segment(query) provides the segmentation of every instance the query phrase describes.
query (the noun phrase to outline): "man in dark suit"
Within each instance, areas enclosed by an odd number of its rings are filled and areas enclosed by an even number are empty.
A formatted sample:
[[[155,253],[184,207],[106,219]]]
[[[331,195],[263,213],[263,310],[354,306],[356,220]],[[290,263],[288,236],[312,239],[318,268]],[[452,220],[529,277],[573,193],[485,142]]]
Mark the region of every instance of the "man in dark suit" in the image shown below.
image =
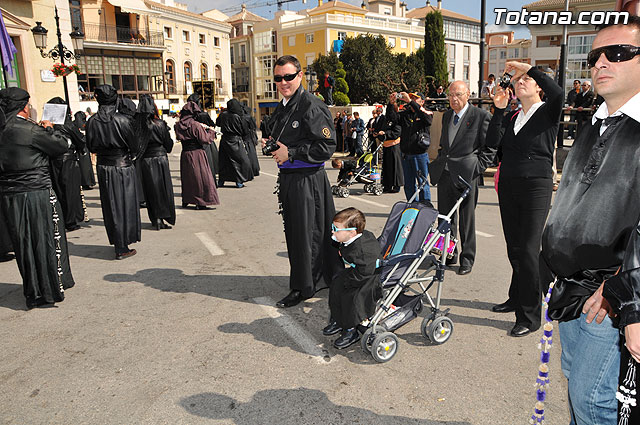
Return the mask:
[[[448,97],[451,108],[443,114],[442,129],[438,156],[429,167],[431,183],[437,186],[438,209],[441,214],[448,214],[465,188],[457,177],[462,176],[471,186],[471,191],[459,209],[459,223],[457,213],[453,215],[451,224],[452,234],[455,238],[459,227],[461,250],[458,274],[463,275],[470,273],[474,263],[476,247],[475,222],[475,211],[478,195],[478,178],[491,163],[495,155],[496,149],[485,145],[485,137],[491,117],[489,113],[468,103],[470,92],[468,86],[462,81],[454,81],[449,87]],[[455,257],[447,262],[447,266],[457,263],[457,247]]]
[[[587,124],[591,118],[592,112],[592,108],[595,97],[594,93],[591,87],[591,83],[586,80],[582,82],[581,88],[581,92],[577,95],[575,100],[577,129],[577,134],[578,136],[586,122]]]

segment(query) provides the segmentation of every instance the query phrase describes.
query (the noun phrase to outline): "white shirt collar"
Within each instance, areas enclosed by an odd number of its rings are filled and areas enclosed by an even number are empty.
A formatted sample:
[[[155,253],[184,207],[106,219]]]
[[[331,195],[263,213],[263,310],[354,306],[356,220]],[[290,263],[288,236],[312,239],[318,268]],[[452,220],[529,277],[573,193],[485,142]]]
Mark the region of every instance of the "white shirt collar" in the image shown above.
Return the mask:
[[[532,105],[525,115],[523,108],[518,113],[514,125],[514,134],[518,135],[517,134],[533,115],[545,102],[541,101]]]
[[[606,101],[601,104],[594,114],[592,118],[592,124],[596,123],[597,119],[604,119],[610,116],[616,116],[624,114],[630,117],[640,123],[640,92],[639,92],[630,99],[620,108],[612,114],[609,113],[608,107]]]
[[[459,118],[459,120],[462,119],[463,116],[468,109],[469,108],[469,104],[467,101],[467,104],[463,107],[459,113],[456,113],[454,110],[454,115],[457,115]]]
[[[360,237],[362,236],[362,233],[359,233],[347,241],[343,243],[344,246],[348,246]]]

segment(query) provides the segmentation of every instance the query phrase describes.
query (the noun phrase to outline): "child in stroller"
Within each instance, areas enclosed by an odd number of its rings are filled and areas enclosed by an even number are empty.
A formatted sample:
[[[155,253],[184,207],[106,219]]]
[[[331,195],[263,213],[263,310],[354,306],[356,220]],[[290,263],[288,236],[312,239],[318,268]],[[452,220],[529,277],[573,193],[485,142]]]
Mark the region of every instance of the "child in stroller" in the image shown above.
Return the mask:
[[[379,196],[383,193],[380,181],[380,171],[375,168],[372,163],[380,148],[379,146],[373,153],[368,152],[362,155],[357,161],[353,160],[332,159],[332,167],[340,170],[338,177],[338,185],[332,186],[332,193],[337,196],[345,198],[349,196],[349,186],[357,182],[364,184],[364,191]]]
[[[337,213],[334,217],[332,227],[332,237],[335,241],[340,243],[339,252],[347,268],[336,276],[330,285],[329,298],[329,305],[331,313],[330,324],[323,329],[323,335],[329,336],[342,332],[339,338],[334,341],[334,347],[340,349],[346,348],[358,341],[361,337],[357,325],[372,315],[381,296],[380,276],[376,266],[381,256],[380,244],[373,234],[365,229],[366,221],[364,214],[355,208],[347,208]]]

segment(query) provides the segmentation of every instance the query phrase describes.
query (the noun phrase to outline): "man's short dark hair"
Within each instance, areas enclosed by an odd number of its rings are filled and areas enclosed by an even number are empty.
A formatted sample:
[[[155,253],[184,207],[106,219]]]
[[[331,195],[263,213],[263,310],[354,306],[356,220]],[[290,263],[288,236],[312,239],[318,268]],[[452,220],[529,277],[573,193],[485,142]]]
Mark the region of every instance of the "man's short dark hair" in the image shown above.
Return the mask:
[[[359,118],[359,112],[354,112],[353,114],[354,116],[358,116]]]
[[[289,55],[285,55],[280,57],[276,60],[276,61],[273,68],[275,71],[275,67],[279,66],[283,66],[287,64],[293,64],[295,67],[298,73],[301,72],[301,65],[299,61],[295,56]]]
[[[576,83],[580,84],[581,82],[581,81],[577,79],[573,81],[574,85]]]
[[[622,23],[622,21],[617,23],[613,22],[609,22],[601,24],[596,26],[596,29],[598,32],[606,28],[619,25],[632,26],[640,31],[640,16],[634,15],[629,12],[628,20],[626,24]]]
[[[489,73],[488,78],[494,78],[495,80],[495,75],[494,74],[490,74]]]

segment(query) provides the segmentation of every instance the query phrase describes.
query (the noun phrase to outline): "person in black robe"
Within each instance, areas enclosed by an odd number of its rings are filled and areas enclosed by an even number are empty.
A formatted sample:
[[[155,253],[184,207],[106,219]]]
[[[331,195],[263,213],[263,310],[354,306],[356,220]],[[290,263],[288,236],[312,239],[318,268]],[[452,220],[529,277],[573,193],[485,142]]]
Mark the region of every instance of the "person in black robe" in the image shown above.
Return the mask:
[[[13,87],[0,91],[0,107],[6,117],[6,125],[0,131],[0,207],[15,253],[16,259],[23,281],[23,288],[27,309],[49,306],[64,299],[64,291],[75,284],[70,268],[62,210],[52,186],[49,160],[64,153],[68,147],[67,139],[47,121],[39,125],[29,119],[28,91]]]
[[[285,236],[290,265],[289,294],[275,304],[282,308],[294,306],[311,297],[319,290],[327,287],[333,277],[342,267],[337,251],[331,241],[330,225],[335,214],[335,208],[330,186],[324,166],[325,161],[330,159],[336,148],[335,135],[332,118],[327,106],[319,99],[301,86],[302,74],[299,61],[294,56],[283,56],[276,61],[274,74],[279,80],[275,84],[284,98],[278,105],[270,121],[271,135],[279,148],[271,153],[279,167],[278,196],[282,209]],[[287,81],[284,77],[294,75],[293,80]]]
[[[67,232],[74,231],[80,229],[80,225],[78,223],[83,221],[85,215],[83,205],[81,190],[81,173],[78,158],[78,152],[85,151],[85,142],[83,136],[72,121],[70,110],[67,105],[64,125],[55,124],[54,128],[62,133],[68,142],[69,146],[66,152],[59,156],[51,160],[51,174],[53,187],[61,204],[65,222],[65,227]],[[49,104],[66,105],[65,101],[60,97],[56,97],[49,100]]]
[[[16,257],[11,253],[13,250],[13,246],[10,238],[9,233],[6,222],[2,213],[2,208],[0,208],[0,262],[5,262],[13,260]],[[0,135],[6,124],[6,121],[4,113],[0,107]]]
[[[251,165],[253,175],[255,177],[259,176],[260,170],[259,160],[258,160],[256,148],[258,142],[257,133],[256,134],[257,127],[255,119],[251,114],[249,107],[245,105],[243,108],[243,115],[242,117],[246,124],[247,132],[244,137],[244,141],[248,156],[249,161]]]
[[[136,191],[138,196],[140,208],[146,208],[146,201],[143,186],[143,178],[139,163],[139,152],[136,152],[132,159],[136,173]],[[134,124],[134,119],[137,107],[133,101],[129,98],[124,97],[119,100],[117,111],[130,119],[132,128]],[[135,139],[139,142],[139,139]]]
[[[243,113],[242,105],[235,99],[230,99],[227,103],[227,108],[218,118],[216,124],[221,128],[222,136],[220,143],[220,159],[219,182],[218,186],[222,187],[226,181],[235,182],[237,188],[245,187],[243,183],[253,179],[253,173],[244,140],[248,130],[245,120],[242,119]]]
[[[86,141],[89,150],[97,155],[97,172],[104,223],[110,243],[115,247],[116,259],[123,259],[136,254],[136,249],[130,249],[128,245],[141,240],[141,224],[138,195],[136,189],[137,179],[133,161],[138,151],[138,147],[131,121],[126,115],[116,112],[117,102],[117,91],[112,85],[102,85],[95,88],[95,93],[99,106],[98,112],[87,121]]]
[[[377,135],[383,144],[382,167],[382,176],[381,176],[383,191],[387,193],[399,193],[400,187],[404,185],[404,175],[402,165],[402,153],[400,147],[400,137],[402,130],[396,114],[394,104],[390,102],[387,107],[385,118],[377,129],[379,129]]]
[[[188,97],[187,101],[191,101],[197,104],[201,111],[194,116],[194,119],[198,122],[214,130],[215,124],[210,115],[205,110],[200,95],[196,93],[194,93]],[[214,140],[214,142],[202,145],[203,146],[214,180],[215,181],[219,168],[219,152]]]
[[[171,152],[173,145],[168,126],[165,121],[159,118],[158,110],[151,96],[143,93],[140,97],[135,120],[135,130],[136,138],[141,145],[140,150],[139,167],[143,178],[142,180],[148,214],[152,225],[158,230],[172,228],[163,221],[166,221],[174,226],[176,217],[173,187],[167,153]]]
[[[371,232],[365,230],[366,220],[362,212],[354,208],[348,208],[337,213],[334,218],[332,226],[333,239],[340,243],[339,252],[346,267],[343,271],[336,275],[330,285],[329,302],[331,317],[329,325],[323,329],[323,334],[329,336],[342,331],[341,336],[334,341],[334,346],[339,349],[344,349],[358,341],[360,337],[357,325],[374,313],[377,301],[381,296],[380,275],[377,269],[377,260],[381,258],[381,250],[379,242]]]
[[[189,204],[195,204],[197,210],[206,210],[208,205],[220,205],[218,194],[213,176],[205,153],[204,146],[211,143],[215,143],[216,134],[213,128],[199,122],[195,119],[201,112],[199,107],[194,101],[190,101],[181,109],[180,120],[175,124],[174,128],[177,140],[181,141],[182,147],[180,162],[181,189],[182,195],[182,207],[186,208]]]
[[[74,124],[81,133],[85,144],[85,148],[82,152],[78,152],[79,156],[79,161],[81,173],[81,182],[83,190],[92,190],[96,183],[91,159],[91,155],[86,147],[86,139],[84,135],[86,127],[86,114],[82,111],[74,113]]]

